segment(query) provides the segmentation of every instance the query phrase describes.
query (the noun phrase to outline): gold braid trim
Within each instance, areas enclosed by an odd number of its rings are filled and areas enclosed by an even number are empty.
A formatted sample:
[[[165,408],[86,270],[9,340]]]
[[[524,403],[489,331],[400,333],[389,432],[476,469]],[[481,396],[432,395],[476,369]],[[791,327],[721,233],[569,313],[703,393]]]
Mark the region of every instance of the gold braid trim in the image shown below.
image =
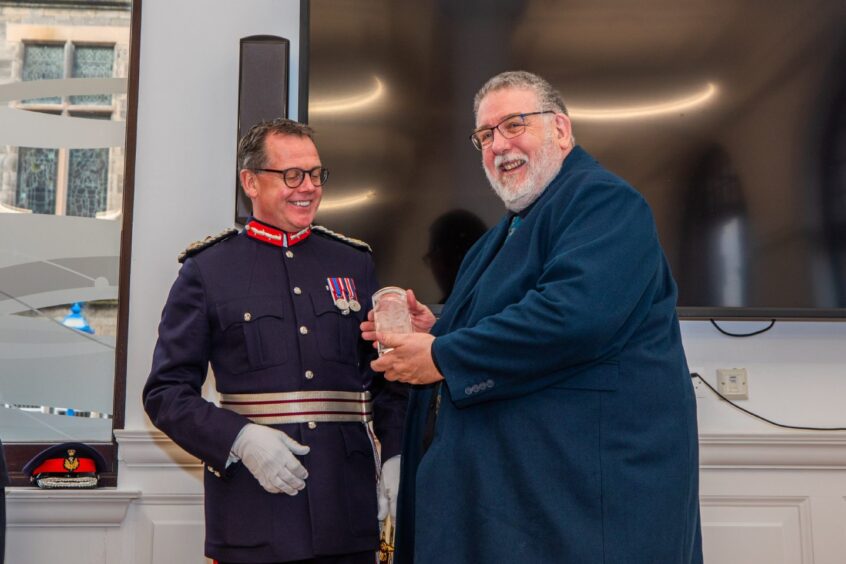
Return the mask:
[[[361,250],[372,253],[372,249],[369,244],[361,240],[346,236],[328,229],[328,228],[318,225],[313,225],[312,230],[350,245]]]
[[[192,243],[183,251],[178,256],[178,262],[183,264],[186,259],[219,242],[229,238],[237,234],[238,230],[234,228],[229,228],[216,235],[210,235],[201,240]]]

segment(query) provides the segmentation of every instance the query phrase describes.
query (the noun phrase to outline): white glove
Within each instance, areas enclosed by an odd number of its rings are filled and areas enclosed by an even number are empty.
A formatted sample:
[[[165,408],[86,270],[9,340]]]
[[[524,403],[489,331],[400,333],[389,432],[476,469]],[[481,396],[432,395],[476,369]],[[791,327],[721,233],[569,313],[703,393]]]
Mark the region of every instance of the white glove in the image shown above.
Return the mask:
[[[231,452],[242,460],[244,464],[265,490],[271,493],[283,492],[292,496],[304,488],[308,472],[294,455],[305,455],[310,451],[310,447],[299,444],[283,432],[266,426],[250,423],[240,431],[233,444]]]
[[[386,461],[383,465],[380,480],[378,484],[378,520],[382,521],[387,517],[389,509],[392,520],[396,520],[397,499],[399,488],[401,461],[401,455],[395,455]]]

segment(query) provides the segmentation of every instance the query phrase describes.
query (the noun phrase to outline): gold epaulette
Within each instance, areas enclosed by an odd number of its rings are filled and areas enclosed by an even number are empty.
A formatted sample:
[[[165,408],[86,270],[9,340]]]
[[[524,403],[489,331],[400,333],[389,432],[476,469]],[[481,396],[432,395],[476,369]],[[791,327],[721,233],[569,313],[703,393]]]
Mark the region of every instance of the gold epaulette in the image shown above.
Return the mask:
[[[234,228],[229,228],[216,235],[210,235],[201,240],[192,243],[183,251],[178,256],[178,262],[183,263],[188,257],[192,256],[213,245],[237,234],[238,230]]]
[[[350,245],[361,250],[372,253],[372,249],[369,244],[361,240],[349,237],[339,233],[337,233],[325,227],[318,225],[313,225],[312,228],[313,231],[327,236]]]

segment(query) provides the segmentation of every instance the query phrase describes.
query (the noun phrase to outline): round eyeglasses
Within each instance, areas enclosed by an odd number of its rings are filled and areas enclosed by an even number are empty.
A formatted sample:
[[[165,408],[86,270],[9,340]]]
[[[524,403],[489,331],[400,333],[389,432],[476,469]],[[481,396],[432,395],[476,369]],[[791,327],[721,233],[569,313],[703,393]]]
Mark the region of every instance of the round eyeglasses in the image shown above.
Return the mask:
[[[538,115],[552,113],[557,113],[553,110],[547,110],[545,111],[540,111],[516,114],[507,117],[493,127],[481,128],[475,131],[470,135],[470,139],[475,148],[481,151],[484,148],[492,144],[494,137],[494,130],[497,130],[504,138],[508,139],[516,137],[524,133],[527,126],[526,117],[534,115]]]
[[[291,168],[279,170],[275,169],[262,168],[252,169],[256,173],[261,172],[274,173],[280,176],[288,188],[297,188],[303,183],[306,173],[314,186],[319,187],[325,183],[329,175],[329,169],[319,166],[309,170],[305,170],[300,168]]]

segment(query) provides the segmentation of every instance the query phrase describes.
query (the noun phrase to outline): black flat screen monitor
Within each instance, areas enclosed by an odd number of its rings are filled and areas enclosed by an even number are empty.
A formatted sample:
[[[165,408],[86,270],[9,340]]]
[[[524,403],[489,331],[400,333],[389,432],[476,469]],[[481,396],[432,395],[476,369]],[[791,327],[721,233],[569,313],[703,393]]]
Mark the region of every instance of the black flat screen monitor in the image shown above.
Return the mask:
[[[486,79],[503,70],[524,69],[541,74],[561,90],[571,110],[577,142],[641,192],[653,208],[660,237],[679,287],[679,312],[688,318],[846,318],[846,3],[841,0],[739,0],[731,2],[624,2],[513,0],[455,2],[443,0],[369,2],[367,11],[342,0],[328,0],[311,5],[310,117],[324,164],[333,170],[318,221],[372,243],[381,283],[415,288],[422,301],[439,304],[448,290],[433,271],[439,230],[458,254],[481,225],[492,226],[505,210],[486,183],[478,154],[467,138],[473,128],[472,97]]]

